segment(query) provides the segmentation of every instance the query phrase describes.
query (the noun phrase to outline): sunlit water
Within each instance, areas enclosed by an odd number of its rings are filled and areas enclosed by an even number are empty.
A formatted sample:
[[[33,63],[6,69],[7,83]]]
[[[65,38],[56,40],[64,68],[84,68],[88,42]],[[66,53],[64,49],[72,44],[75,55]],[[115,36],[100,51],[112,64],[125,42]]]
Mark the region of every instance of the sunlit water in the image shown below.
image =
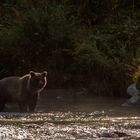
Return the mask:
[[[140,109],[135,107],[123,107],[122,105],[127,99],[120,98],[102,97],[89,97],[85,95],[75,95],[70,96],[66,95],[49,96],[45,94],[40,97],[37,105],[35,113],[18,113],[18,106],[14,105],[8,104],[4,112],[0,112],[0,139],[35,139],[39,140],[54,139],[58,140],[64,139],[77,140],[81,140],[111,139],[115,139],[113,140],[119,139],[123,140],[124,139],[140,139]]]

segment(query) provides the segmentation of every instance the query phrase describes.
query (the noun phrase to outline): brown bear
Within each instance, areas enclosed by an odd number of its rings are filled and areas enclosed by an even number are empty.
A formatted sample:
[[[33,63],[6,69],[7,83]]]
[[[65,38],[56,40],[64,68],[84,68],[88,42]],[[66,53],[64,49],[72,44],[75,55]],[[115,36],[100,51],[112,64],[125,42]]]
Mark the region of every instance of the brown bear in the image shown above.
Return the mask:
[[[32,112],[34,111],[36,106],[39,93],[43,90],[47,83],[47,72],[45,71],[41,73],[31,71],[30,73],[25,75],[21,77],[15,76],[11,77],[7,77],[1,80],[0,81],[0,111],[2,111],[3,110],[6,103],[11,101],[14,102],[18,103],[20,111],[23,112],[28,112],[26,111]]]

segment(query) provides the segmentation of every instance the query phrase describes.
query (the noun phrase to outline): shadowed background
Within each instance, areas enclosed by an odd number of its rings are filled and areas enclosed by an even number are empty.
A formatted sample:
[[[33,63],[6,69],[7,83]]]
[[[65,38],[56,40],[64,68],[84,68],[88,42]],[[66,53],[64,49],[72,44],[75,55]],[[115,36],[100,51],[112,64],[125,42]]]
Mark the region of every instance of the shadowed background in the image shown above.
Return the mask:
[[[139,38],[140,29],[139,12],[140,4],[139,0],[95,0],[76,0],[78,1],[70,0],[39,0],[41,1],[33,0],[18,0],[10,1],[8,0],[0,2],[0,17],[1,15],[0,24],[0,78],[1,78],[11,75],[19,75],[21,76],[25,74],[30,70],[40,71],[47,70],[48,72],[48,88],[86,88],[89,94],[95,95],[124,96],[126,95],[126,88],[132,81],[133,74],[138,69],[140,52],[140,36]]]

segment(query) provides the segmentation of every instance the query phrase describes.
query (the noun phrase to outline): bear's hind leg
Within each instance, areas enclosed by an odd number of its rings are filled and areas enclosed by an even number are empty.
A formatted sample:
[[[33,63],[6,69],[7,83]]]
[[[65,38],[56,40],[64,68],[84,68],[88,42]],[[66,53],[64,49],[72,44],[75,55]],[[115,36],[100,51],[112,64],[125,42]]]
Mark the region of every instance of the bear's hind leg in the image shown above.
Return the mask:
[[[6,102],[5,100],[0,100],[0,111],[1,113],[4,109]]]

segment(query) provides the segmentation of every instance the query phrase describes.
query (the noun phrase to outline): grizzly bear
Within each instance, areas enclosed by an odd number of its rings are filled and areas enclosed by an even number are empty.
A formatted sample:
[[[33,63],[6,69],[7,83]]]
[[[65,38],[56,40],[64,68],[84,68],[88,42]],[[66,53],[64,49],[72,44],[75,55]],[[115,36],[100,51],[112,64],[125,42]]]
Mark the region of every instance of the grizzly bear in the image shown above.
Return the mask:
[[[7,77],[1,80],[0,81],[0,111],[3,111],[4,107],[7,102],[14,102],[18,104],[19,106],[20,112],[28,112],[26,111],[32,112],[34,111],[36,106],[39,93],[43,90],[47,83],[47,72],[45,71],[41,73],[30,71],[29,74],[27,74],[21,77],[15,76],[11,77]]]

